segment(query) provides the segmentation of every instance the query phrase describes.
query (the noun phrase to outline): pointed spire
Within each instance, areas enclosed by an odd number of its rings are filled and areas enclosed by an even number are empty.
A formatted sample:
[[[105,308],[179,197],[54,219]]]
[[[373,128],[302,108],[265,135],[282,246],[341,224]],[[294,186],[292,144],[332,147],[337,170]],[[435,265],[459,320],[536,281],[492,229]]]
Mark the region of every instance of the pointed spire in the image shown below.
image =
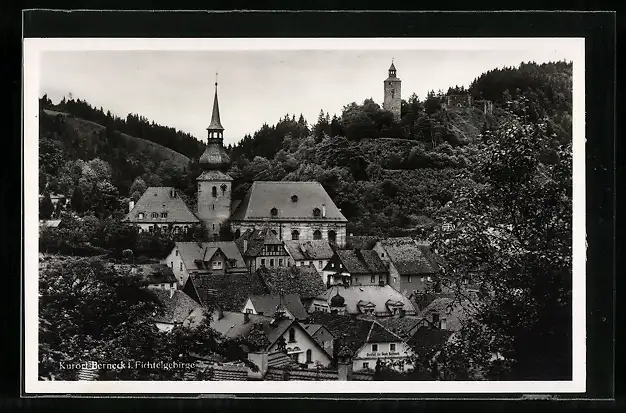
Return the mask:
[[[219,109],[218,97],[217,88],[218,85],[217,80],[217,72],[216,74],[215,91],[212,115],[211,122],[207,129],[209,131],[223,131],[224,129],[221,123]]]
[[[392,57],[392,62],[390,67],[389,70],[390,71],[396,71],[396,68],[394,64],[394,60]]]

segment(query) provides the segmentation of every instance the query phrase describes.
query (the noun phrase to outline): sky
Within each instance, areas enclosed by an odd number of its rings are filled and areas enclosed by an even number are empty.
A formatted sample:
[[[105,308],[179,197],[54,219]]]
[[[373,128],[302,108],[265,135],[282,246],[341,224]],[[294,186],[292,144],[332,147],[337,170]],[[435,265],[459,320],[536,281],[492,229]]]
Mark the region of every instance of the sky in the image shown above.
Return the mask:
[[[217,71],[219,102],[225,144],[234,144],[246,134],[252,134],[265,123],[272,125],[286,114],[304,115],[310,125],[315,123],[321,109],[331,114],[340,114],[344,105],[370,98],[382,105],[383,87],[392,58],[397,69],[397,75],[402,81],[402,98],[406,99],[414,92],[422,99],[428,91],[463,85],[467,87],[477,77],[489,70],[506,66],[517,66],[522,62],[533,61],[538,63],[560,60],[573,60],[567,50],[529,48],[525,50],[310,50],[163,51],[153,50],[129,51],[92,50],[82,51],[47,51],[42,53],[40,62],[40,96],[47,94],[54,104],[70,94],[122,117],[130,113],[139,114],[156,123],[182,130],[202,140],[206,139],[206,128],[210,122]]]

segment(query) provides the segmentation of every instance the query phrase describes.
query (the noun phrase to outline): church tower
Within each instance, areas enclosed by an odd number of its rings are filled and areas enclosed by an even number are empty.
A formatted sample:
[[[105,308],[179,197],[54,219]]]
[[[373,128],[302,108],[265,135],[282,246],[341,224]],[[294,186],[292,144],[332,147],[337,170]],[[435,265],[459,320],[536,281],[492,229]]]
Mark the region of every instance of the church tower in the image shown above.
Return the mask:
[[[401,80],[396,75],[396,69],[393,61],[388,71],[389,72],[388,77],[384,82],[384,96],[383,109],[392,112],[396,121],[400,121],[401,117]]]
[[[226,224],[230,218],[232,179],[226,172],[230,165],[230,160],[223,146],[223,126],[221,125],[216,81],[212,116],[210,124],[207,128],[208,134],[206,149],[198,161],[203,171],[198,178],[197,207],[197,215],[204,223],[210,239],[218,240],[221,226]]]

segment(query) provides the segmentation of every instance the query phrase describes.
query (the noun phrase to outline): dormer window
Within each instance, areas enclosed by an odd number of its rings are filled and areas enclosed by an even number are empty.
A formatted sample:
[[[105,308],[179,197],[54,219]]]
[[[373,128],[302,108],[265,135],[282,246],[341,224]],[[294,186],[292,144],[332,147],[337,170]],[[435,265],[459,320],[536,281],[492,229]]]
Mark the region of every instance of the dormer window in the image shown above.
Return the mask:
[[[153,212],[151,215],[152,218],[158,218],[159,214],[157,212]]]
[[[292,202],[298,202],[298,197],[297,195],[293,195],[291,198]]]
[[[316,217],[320,217],[321,213],[320,209],[318,208],[314,208],[313,211],[313,216]]]
[[[138,215],[138,219],[144,219],[144,213],[139,213]]]
[[[278,211],[277,208],[272,208],[270,211],[270,213],[272,217],[276,217],[278,215]]]
[[[168,214],[167,212],[162,212],[161,214],[161,218],[167,218]]]
[[[292,232],[292,240],[299,240],[299,231],[295,230],[293,231]]]

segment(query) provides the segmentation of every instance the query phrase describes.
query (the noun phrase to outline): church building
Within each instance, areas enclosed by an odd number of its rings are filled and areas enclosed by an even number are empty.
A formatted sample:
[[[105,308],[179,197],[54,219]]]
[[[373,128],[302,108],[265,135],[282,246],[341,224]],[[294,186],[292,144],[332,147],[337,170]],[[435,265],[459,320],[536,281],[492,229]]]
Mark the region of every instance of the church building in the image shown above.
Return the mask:
[[[401,117],[401,80],[397,77],[396,68],[393,61],[388,71],[388,78],[384,82],[384,94],[383,109],[392,112],[396,121],[400,121]]]
[[[237,239],[248,230],[260,229],[269,227],[279,240],[324,240],[341,247],[345,246],[347,220],[319,182],[255,181],[242,201],[232,199],[232,187],[233,179],[227,174],[231,161],[223,145],[224,128],[221,123],[216,82],[211,122],[207,128],[208,135],[206,148],[199,160],[202,171],[197,180],[197,210],[195,214],[189,212],[184,225],[196,218],[204,224],[210,240],[219,240],[222,229],[231,231]],[[153,197],[144,195],[132,208],[126,219],[132,223],[141,224],[137,217],[147,208],[146,201],[154,202]],[[170,215],[166,209],[169,204],[159,198],[158,224],[163,228],[168,228]],[[182,209],[182,199],[173,196],[169,203],[176,202],[177,209]],[[165,193],[175,193],[169,187]],[[158,192],[158,187],[149,189]],[[143,213],[142,220],[148,215]]]

